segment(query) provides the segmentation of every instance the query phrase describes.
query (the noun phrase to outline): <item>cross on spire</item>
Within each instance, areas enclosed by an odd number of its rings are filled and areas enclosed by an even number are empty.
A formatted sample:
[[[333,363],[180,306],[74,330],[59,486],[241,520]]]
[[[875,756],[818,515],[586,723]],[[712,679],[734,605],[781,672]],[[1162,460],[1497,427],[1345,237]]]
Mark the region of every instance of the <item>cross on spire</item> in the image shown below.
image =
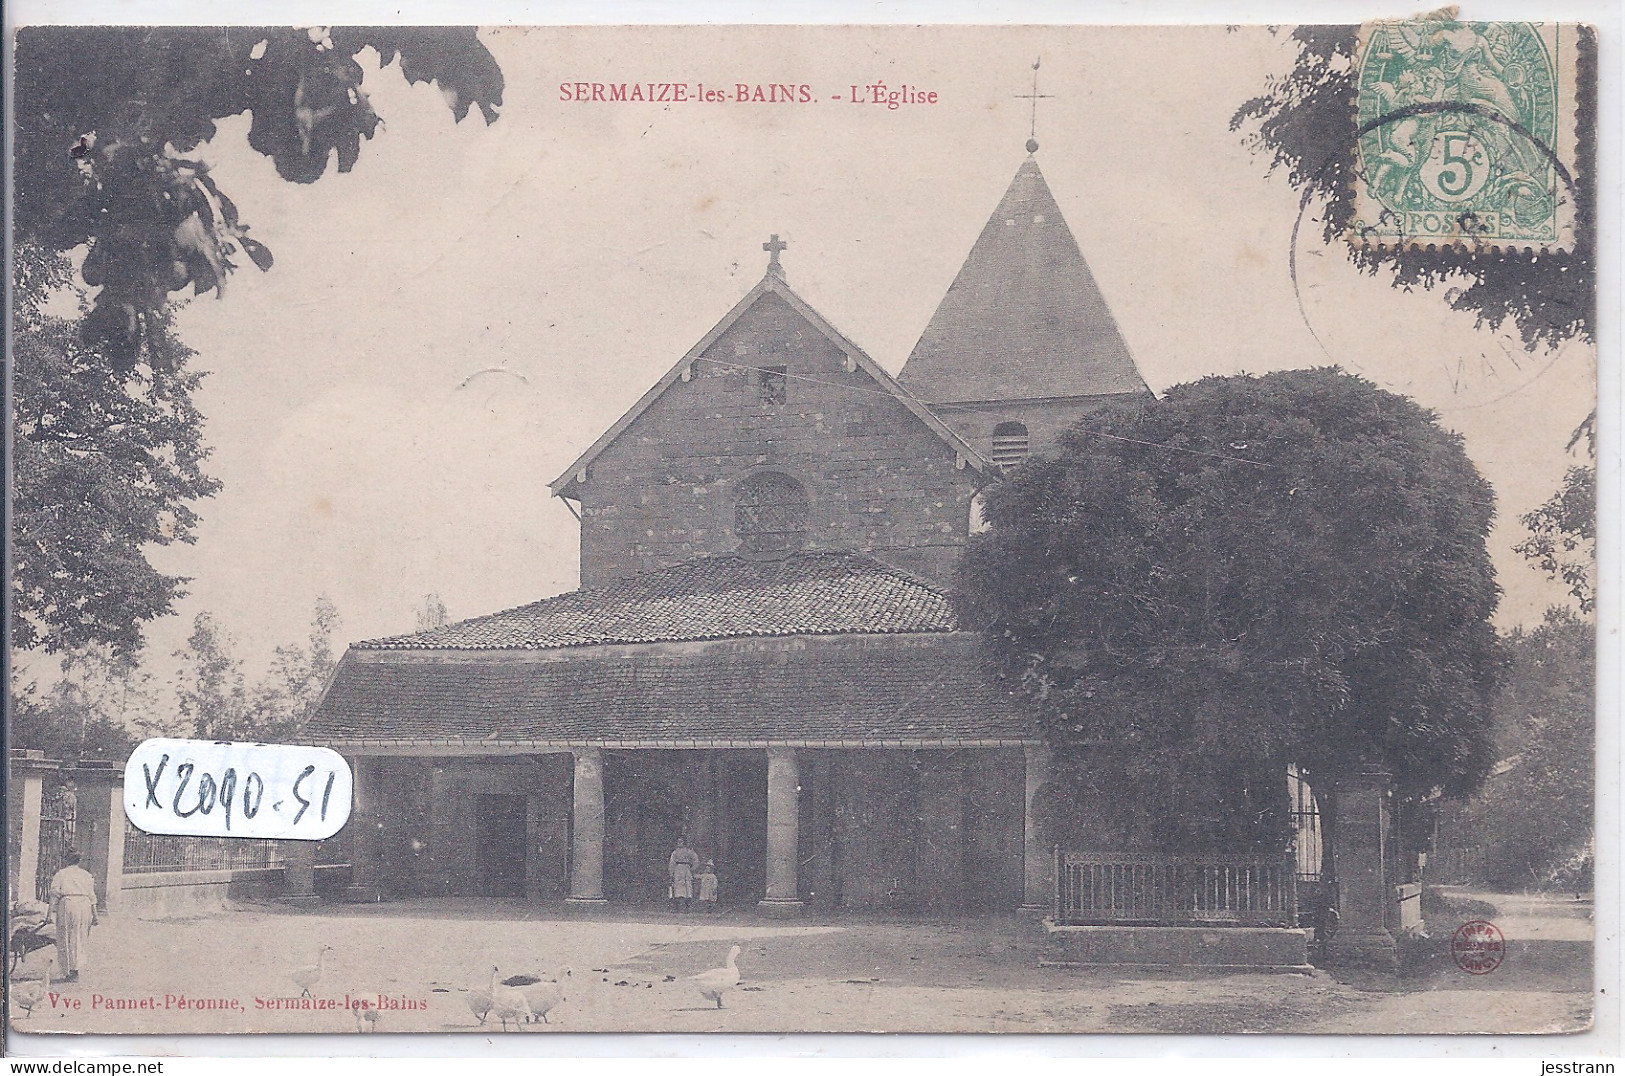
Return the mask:
[[[788,244],[780,239],[778,233],[773,233],[768,241],[762,245],[762,249],[770,254],[770,258],[767,270],[770,274],[777,274],[782,275],[783,271],[780,261],[780,253],[787,248]]]
[[[1038,100],[1051,98],[1055,95],[1038,93],[1038,73],[1041,61],[1041,57],[1032,64],[1033,76],[1033,83],[1031,93],[1024,95],[1014,95],[1020,99],[1030,99],[1032,104],[1029,139],[1026,146],[1029,153],[1035,153],[1039,147],[1036,138],[1036,109]]]

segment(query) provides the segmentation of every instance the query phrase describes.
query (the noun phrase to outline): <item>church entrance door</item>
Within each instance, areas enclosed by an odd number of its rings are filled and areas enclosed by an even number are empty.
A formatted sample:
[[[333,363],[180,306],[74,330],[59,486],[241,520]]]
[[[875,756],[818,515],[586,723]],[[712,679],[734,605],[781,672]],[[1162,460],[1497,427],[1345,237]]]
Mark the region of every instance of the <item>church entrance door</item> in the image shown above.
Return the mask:
[[[507,794],[482,794],[475,797],[476,830],[476,863],[479,895],[494,897],[523,897],[525,893],[525,855],[527,843],[526,796]]]

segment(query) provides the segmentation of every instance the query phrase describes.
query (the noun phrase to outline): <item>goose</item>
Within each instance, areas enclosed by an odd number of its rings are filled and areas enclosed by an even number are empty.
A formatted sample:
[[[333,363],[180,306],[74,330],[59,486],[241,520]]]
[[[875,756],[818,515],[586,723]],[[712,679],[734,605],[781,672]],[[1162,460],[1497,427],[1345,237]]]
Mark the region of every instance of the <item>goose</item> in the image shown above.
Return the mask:
[[[298,968],[289,976],[295,984],[301,987],[300,997],[311,997],[311,989],[322,977],[325,971],[325,955],[335,951],[331,946],[323,945],[318,950],[317,961],[314,965]]]
[[[511,1020],[518,1027],[531,1013],[527,999],[520,988],[509,986],[499,981],[500,972],[498,967],[493,965],[491,969],[489,990],[490,1002],[490,1013],[498,1017],[504,1031],[508,1024]]]
[[[723,1008],[723,997],[730,990],[737,986],[740,980],[740,974],[736,961],[742,950],[736,943],[730,949],[725,966],[705,971],[690,977],[691,981],[695,982],[702,996],[715,1001],[717,1008]]]
[[[492,995],[488,985],[483,984],[470,987],[466,1000],[468,1006],[472,1014],[477,1018],[479,1025],[483,1026],[491,1008]]]
[[[532,1022],[538,1019],[545,1024],[549,1022],[547,1018],[548,1014],[566,1000],[566,981],[572,976],[572,970],[566,967],[557,974],[554,980],[540,980],[520,987],[530,1008]]]
[[[55,956],[46,962],[43,979],[14,979],[12,983],[12,996],[17,1005],[24,1010],[25,1014],[31,1016],[32,1010],[45,996],[53,982],[53,974],[55,967]]]

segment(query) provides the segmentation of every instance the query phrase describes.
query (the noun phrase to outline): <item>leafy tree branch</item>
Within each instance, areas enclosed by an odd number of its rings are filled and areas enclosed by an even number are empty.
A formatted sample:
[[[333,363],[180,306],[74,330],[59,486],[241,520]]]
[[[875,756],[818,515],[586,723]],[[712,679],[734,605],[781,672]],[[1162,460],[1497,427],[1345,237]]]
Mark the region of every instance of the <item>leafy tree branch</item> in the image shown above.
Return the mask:
[[[1589,28],[1582,28],[1578,46],[1578,168],[1561,195],[1575,201],[1575,242],[1572,250],[1497,250],[1493,257],[1447,244],[1427,249],[1350,243],[1347,238],[1356,214],[1356,52],[1360,27],[1351,25],[1300,26],[1290,33],[1298,54],[1292,70],[1270,78],[1263,92],[1243,103],[1231,117],[1231,130],[1244,133],[1244,144],[1324,208],[1322,236],[1328,248],[1341,250],[1352,263],[1368,273],[1386,272],[1396,288],[1445,288],[1444,296],[1453,309],[1474,312],[1480,325],[1497,326],[1510,319],[1527,346],[1555,345],[1571,338],[1591,340],[1595,317],[1595,220],[1596,38]]]

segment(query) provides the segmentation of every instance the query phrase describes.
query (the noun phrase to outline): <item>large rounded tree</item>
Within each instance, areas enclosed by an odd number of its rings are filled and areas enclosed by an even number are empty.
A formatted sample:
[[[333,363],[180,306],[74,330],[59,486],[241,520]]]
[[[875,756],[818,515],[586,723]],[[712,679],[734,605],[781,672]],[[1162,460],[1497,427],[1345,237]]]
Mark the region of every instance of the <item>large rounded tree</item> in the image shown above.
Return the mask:
[[[1130,847],[1278,848],[1286,836],[1284,768],[1294,763],[1322,788],[1366,762],[1388,767],[1402,792],[1465,792],[1481,782],[1490,764],[1489,703],[1502,658],[1490,618],[1500,593],[1484,542],[1494,515],[1494,495],[1453,435],[1417,404],[1334,368],[1210,378],[1174,388],[1161,400],[1100,410],[1063,436],[1053,456],[1036,458],[988,490],[984,515],[991,527],[971,541],[959,578],[966,621],[985,632],[1000,666],[1036,704],[1060,764],[1059,789],[1097,842]]]

